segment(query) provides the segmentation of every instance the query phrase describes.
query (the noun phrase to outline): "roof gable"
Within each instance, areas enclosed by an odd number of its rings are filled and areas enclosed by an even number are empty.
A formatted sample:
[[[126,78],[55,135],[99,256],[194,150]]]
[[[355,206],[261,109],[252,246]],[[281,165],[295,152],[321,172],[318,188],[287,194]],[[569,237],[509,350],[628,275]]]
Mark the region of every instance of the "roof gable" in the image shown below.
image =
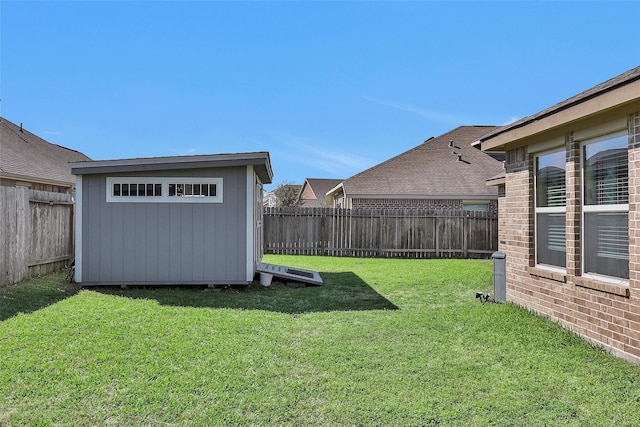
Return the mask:
[[[326,206],[326,196],[327,192],[343,181],[340,179],[306,178],[299,192],[299,198],[301,202],[301,206],[308,207],[321,207]]]
[[[324,200],[326,193],[341,182],[344,180],[340,179],[333,179],[311,178],[306,178],[301,191],[301,196],[305,196],[309,195],[315,198]]]
[[[27,181],[49,183],[57,185],[72,186],[75,182],[75,178],[72,174],[69,162],[90,160],[87,156],[77,151],[53,144],[1,117],[0,118],[0,176]]]
[[[497,194],[495,188],[487,188],[485,180],[502,171],[502,163],[470,145],[482,136],[494,130],[495,126],[461,126],[436,138],[431,138],[416,147],[345,180],[343,184],[346,196],[351,198],[364,197],[440,197],[444,198],[478,196],[493,196]],[[449,145],[453,140],[453,146]]]

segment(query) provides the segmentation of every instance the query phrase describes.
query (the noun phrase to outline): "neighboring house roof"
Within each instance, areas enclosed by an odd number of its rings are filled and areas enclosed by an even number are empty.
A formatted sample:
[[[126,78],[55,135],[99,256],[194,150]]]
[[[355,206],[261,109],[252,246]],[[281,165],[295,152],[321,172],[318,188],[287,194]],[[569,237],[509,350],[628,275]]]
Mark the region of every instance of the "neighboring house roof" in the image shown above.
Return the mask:
[[[298,193],[303,185],[295,184],[286,184],[282,187],[285,188],[297,191]]]
[[[302,201],[301,206],[310,207],[321,207],[326,205],[326,193],[344,180],[340,179],[306,178],[300,190],[299,196]]]
[[[342,188],[347,198],[440,198],[447,199],[497,197],[497,189],[486,186],[485,181],[489,178],[500,173],[503,168],[502,163],[470,145],[476,140],[497,128],[493,126],[461,126],[436,138],[431,138],[414,148],[345,180],[342,184],[332,189],[332,193],[339,192]],[[449,143],[453,140],[453,148]]]
[[[21,181],[34,182],[71,187],[75,184],[75,178],[72,174],[69,162],[84,161],[91,160],[86,155],[74,150],[50,143],[23,128],[5,119],[0,116],[0,177]]]
[[[510,142],[562,125],[623,105],[635,102],[640,98],[640,65],[617,76],[556,104],[537,113],[496,129],[480,138],[483,150],[503,150],[505,142]],[[507,133],[511,134],[509,136],[503,135]]]
[[[88,174],[117,173],[144,171],[156,171],[176,169],[187,169],[221,167],[247,166],[251,164],[263,183],[271,183],[273,175],[270,160],[269,152],[254,152],[252,153],[220,154],[142,158],[94,161],[73,163],[71,167],[74,175]]]

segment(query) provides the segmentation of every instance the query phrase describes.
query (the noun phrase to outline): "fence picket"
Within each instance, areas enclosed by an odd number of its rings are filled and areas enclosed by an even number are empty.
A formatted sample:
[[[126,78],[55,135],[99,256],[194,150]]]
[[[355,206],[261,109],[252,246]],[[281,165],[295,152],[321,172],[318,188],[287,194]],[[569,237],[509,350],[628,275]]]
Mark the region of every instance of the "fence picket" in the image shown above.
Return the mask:
[[[344,209],[322,208],[264,208],[264,245],[266,253],[368,257],[451,258],[483,257],[488,258],[497,248],[497,214],[486,212],[474,212],[446,210],[394,209]]]

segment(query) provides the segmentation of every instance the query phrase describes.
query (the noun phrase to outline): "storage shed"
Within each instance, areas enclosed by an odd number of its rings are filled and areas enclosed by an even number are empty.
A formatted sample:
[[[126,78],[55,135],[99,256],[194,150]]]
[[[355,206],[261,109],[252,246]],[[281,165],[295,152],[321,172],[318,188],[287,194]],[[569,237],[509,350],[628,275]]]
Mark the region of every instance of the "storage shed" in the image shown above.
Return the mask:
[[[248,153],[146,158],[79,162],[71,163],[71,171],[76,177],[76,254],[75,281],[83,285],[228,285],[247,284],[252,281],[263,254],[262,221],[262,184],[271,183],[273,175],[268,152]]]

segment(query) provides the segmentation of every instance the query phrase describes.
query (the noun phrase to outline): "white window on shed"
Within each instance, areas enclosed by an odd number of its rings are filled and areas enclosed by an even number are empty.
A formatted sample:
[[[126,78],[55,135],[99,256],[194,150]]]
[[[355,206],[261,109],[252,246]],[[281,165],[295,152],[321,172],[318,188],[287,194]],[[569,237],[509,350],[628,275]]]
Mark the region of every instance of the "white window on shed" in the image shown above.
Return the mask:
[[[223,203],[223,178],[192,178],[160,177],[106,177],[106,201],[118,203],[136,202],[173,203]]]

